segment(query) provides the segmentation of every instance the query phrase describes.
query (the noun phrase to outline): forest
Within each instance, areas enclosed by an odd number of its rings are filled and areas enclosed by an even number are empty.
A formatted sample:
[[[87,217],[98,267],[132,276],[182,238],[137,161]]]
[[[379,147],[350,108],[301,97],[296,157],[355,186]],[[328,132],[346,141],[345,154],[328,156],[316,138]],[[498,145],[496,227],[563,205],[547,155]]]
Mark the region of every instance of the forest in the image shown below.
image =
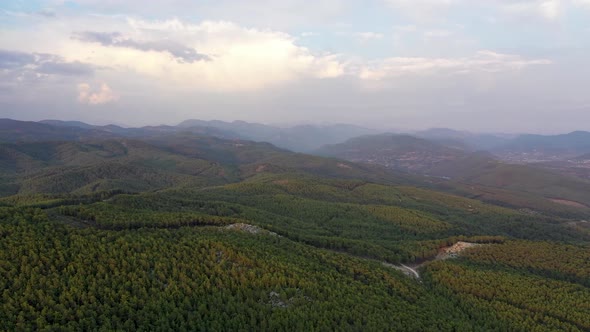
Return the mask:
[[[430,181],[376,167],[293,153],[260,143],[227,141],[219,139],[177,136],[142,140],[6,144],[2,145],[0,215],[0,318],[6,331],[42,330],[242,331],[391,331],[590,331],[590,231],[581,218],[590,217],[586,210],[546,209],[540,212],[461,195],[459,183],[446,192]],[[460,241],[477,244],[454,258],[438,259],[442,250]],[[411,278],[400,269],[401,265],[416,268],[420,278]]]

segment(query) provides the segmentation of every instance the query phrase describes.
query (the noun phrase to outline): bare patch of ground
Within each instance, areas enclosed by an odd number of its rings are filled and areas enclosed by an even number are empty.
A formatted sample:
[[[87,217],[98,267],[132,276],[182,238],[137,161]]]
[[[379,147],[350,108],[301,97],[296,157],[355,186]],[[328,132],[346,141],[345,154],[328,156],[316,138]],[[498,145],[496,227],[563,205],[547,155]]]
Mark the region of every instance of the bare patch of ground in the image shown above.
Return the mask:
[[[225,227],[226,229],[235,230],[241,231],[253,234],[262,234],[266,235],[277,236],[277,234],[253,225],[241,223],[235,223],[237,224],[232,224]]]
[[[549,200],[555,203],[556,203],[573,207],[582,208],[587,208],[589,207],[581,203],[569,200],[553,198],[549,198]]]
[[[260,165],[256,168],[256,172],[260,172],[264,171],[267,167],[267,165]]]
[[[289,180],[285,180],[287,179],[283,180],[277,180],[273,181],[274,184],[283,185],[287,185],[289,182]]]
[[[352,167],[343,163],[339,163],[338,162],[337,167],[347,169],[352,169]]]
[[[463,251],[469,248],[481,245],[482,244],[467,242],[460,241],[455,244],[449,247],[442,248],[439,252],[435,259],[437,260],[441,260],[451,258],[456,258]]]

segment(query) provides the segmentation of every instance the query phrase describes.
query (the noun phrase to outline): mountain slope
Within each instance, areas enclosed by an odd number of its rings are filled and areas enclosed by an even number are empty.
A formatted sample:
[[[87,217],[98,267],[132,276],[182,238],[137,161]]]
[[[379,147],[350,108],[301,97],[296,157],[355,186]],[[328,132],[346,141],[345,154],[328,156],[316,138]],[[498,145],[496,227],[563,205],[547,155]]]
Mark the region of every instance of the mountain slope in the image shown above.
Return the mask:
[[[74,191],[82,192],[115,189],[138,191],[152,190],[176,185],[199,186],[232,182],[261,173],[289,173],[312,174],[340,178],[356,178],[387,183],[405,181],[399,177],[378,166],[358,165],[338,160],[300,154],[277,148],[270,144],[238,140],[228,140],[207,136],[200,136],[188,134],[155,136],[147,140],[127,139],[118,139],[78,142],[57,142],[0,144],[0,168],[6,181],[10,182],[13,193],[64,193]]]
[[[304,125],[300,125],[287,128],[283,128],[255,123],[250,123],[242,121],[226,122],[216,120],[212,121],[192,120],[185,120],[177,126],[180,128],[190,128],[195,126],[216,128],[233,132],[239,135],[239,137],[250,140],[268,142],[280,147],[299,152],[308,152],[316,149],[324,145],[338,143],[357,136],[369,134],[373,130],[351,125],[328,125],[324,126]]]
[[[590,182],[582,179],[561,174],[530,165],[518,165],[505,163],[491,158],[485,154],[472,154],[463,158],[440,164],[431,170],[432,174],[447,177],[460,182],[468,184],[482,185],[492,188],[497,188],[518,193],[525,193],[551,199],[560,199],[574,201],[590,207]]]
[[[67,140],[71,141],[89,138],[110,138],[116,136],[111,133],[100,130],[75,127],[67,127],[55,126],[43,123],[27,121],[20,121],[8,119],[0,119],[0,142],[26,142],[37,141],[35,142],[48,141]]]
[[[418,137],[436,141],[441,143],[446,142],[455,142],[453,143],[464,147],[464,149],[477,150],[490,150],[498,147],[504,144],[510,140],[510,136],[506,135],[480,134],[463,131],[459,131],[446,128],[433,128],[426,130],[417,132],[413,134]]]
[[[342,144],[326,147],[317,152],[326,155],[330,155],[356,162],[376,164],[390,168],[428,175],[433,188],[478,198],[506,206],[526,208],[551,214],[578,215],[569,207],[574,206],[589,208],[590,204],[590,182],[529,165],[513,165],[496,160],[492,154],[485,152],[469,153],[437,144],[427,140],[401,135],[379,135],[354,138]],[[566,203],[571,206],[562,208],[557,205]],[[425,186],[418,181],[414,185]],[[441,181],[436,178],[442,178],[448,181]]]
[[[10,180],[17,190],[0,198],[0,283],[5,290],[0,305],[0,319],[7,330],[201,330],[414,330],[418,331],[523,330],[588,330],[588,308],[579,302],[590,294],[590,270],[587,266],[590,228],[578,218],[590,217],[590,209],[578,208],[573,218],[503,207],[408,184],[435,185],[442,179],[401,175],[378,165],[359,165],[351,162],[290,152],[265,143],[196,135],[187,132],[136,139],[122,138],[76,142],[38,142],[0,145],[0,193]],[[439,254],[467,241],[472,246],[457,259],[438,260]],[[412,268],[412,278],[402,274]]]
[[[566,134],[546,136],[540,135],[522,135],[493,150],[494,152],[501,153],[538,153],[548,155],[571,156],[580,155],[586,153],[590,153],[590,132],[580,131],[577,131]]]
[[[359,162],[377,164],[393,169],[427,173],[429,169],[433,167],[437,164],[447,160],[452,160],[461,156],[465,153],[461,150],[437,144],[428,140],[422,139],[407,135],[385,134],[378,135],[364,136],[351,139],[341,144],[329,145],[315,151],[315,154],[340,158],[355,162]]]

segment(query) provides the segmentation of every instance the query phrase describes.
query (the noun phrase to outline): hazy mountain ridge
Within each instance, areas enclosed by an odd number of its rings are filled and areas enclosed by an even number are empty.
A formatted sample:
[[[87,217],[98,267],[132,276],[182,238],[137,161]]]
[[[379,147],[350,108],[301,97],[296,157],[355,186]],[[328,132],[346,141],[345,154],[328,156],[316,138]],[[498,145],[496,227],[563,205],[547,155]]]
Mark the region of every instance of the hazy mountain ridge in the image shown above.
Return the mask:
[[[79,148],[79,144],[87,144],[108,139],[120,142],[132,139],[151,146],[154,158],[135,159],[131,165],[136,171],[130,172],[128,168],[120,168],[132,177],[128,184],[136,190],[145,190],[131,174],[140,174],[141,167],[147,167],[166,178],[169,182],[147,186],[155,189],[167,184],[184,182],[202,185],[214,181],[233,181],[243,174],[257,174],[257,169],[283,172],[308,172],[333,177],[360,178],[382,181],[404,181],[409,184],[434,187],[468,196],[478,197],[483,192],[482,199],[507,204],[518,201],[517,206],[545,210],[542,202],[549,198],[558,198],[590,205],[586,181],[572,178],[574,174],[586,179],[587,172],[578,165],[574,168],[558,168],[541,165],[537,167],[518,167],[500,162],[488,152],[473,153],[470,148],[457,148],[457,144],[446,145],[449,141],[436,142],[407,135],[389,134],[362,136],[317,150],[317,154],[370,164],[374,166],[348,164],[333,160],[291,153],[266,143],[255,143],[237,137],[242,136],[228,131],[228,127],[244,127],[251,131],[262,128],[265,134],[277,128],[243,122],[229,123],[218,121],[185,123],[186,128],[167,126],[136,128],[124,128],[116,126],[96,126],[91,129],[83,129],[75,126],[87,126],[76,122],[62,122],[60,126],[72,126],[77,135],[64,136],[62,127],[10,120],[4,120],[6,131],[0,131],[0,136],[14,133],[11,124],[21,128],[16,137],[39,142],[34,144],[18,143],[14,146],[3,145],[1,151],[0,168],[9,173],[30,172],[31,167],[59,168],[70,177],[86,178],[81,183],[96,182],[97,188],[125,187],[125,182],[115,181],[107,175],[95,172],[90,164],[86,164],[87,170],[67,171],[62,167],[83,167],[74,162],[87,159],[96,162],[129,162],[131,156],[106,158],[95,148],[86,147],[87,152],[74,154],[70,161],[57,165],[45,159],[59,158]],[[193,161],[182,161],[183,158],[214,161],[221,167],[208,177],[177,170],[188,168]],[[1,179],[6,192],[17,192],[24,182],[15,181],[13,176],[4,175]],[[49,146],[44,147],[47,128],[53,141],[71,141],[70,145],[62,144],[59,149]],[[452,179],[452,183],[438,183],[437,178]],[[189,127],[198,124],[206,126],[213,124],[223,128],[203,127]],[[479,189],[470,189],[459,183],[470,184]],[[400,171],[415,173],[400,176]],[[32,188],[30,181],[24,188]],[[119,166],[113,164],[112,169],[116,170]],[[59,181],[57,176],[51,182]]]
[[[498,134],[492,134],[474,133],[466,131],[460,131],[447,128],[432,128],[430,129],[413,133],[415,136],[440,142],[447,142],[451,144],[455,142],[459,143],[459,146],[463,146],[467,149],[472,150],[489,150],[505,144],[516,135]]]
[[[227,122],[221,121],[186,120],[176,126],[161,125],[136,128],[127,128],[115,125],[98,126],[76,121],[45,120],[38,122],[28,122],[5,119],[0,119],[0,142],[63,140],[75,140],[122,137],[135,138],[148,137],[160,134],[171,134],[185,132],[228,139],[240,139],[271,143],[279,147],[298,152],[308,152],[316,149],[326,144],[335,144],[350,138],[376,132],[374,130],[352,125],[300,125],[284,128],[242,121]],[[14,128],[22,128],[18,131]]]
[[[427,140],[406,135],[387,134],[361,137],[352,139],[340,144],[327,146],[317,151],[318,154],[335,157],[357,162],[381,165],[394,170],[401,170],[432,177],[452,180],[447,183],[438,183],[442,188],[446,187],[452,191],[463,186],[458,184],[464,184],[468,187],[458,190],[471,195],[489,197],[493,196],[494,201],[512,205],[516,201],[520,201],[525,206],[543,209],[538,202],[556,198],[568,200],[590,206],[590,182],[546,169],[534,166],[509,164],[499,160],[492,153],[483,151],[473,152],[452,148]],[[482,186],[477,189],[469,189],[469,185]],[[510,191],[511,195],[501,194],[502,190]],[[525,197],[532,194],[535,198]],[[521,197],[515,199],[514,195]]]
[[[376,132],[377,131],[357,126],[344,124],[326,125],[321,126],[315,125],[298,125],[285,128],[242,121],[227,122],[215,120],[211,121],[195,120],[185,120],[177,126],[183,128],[189,128],[193,126],[208,126],[231,131],[238,134],[245,139],[268,142],[280,147],[299,152],[309,152],[327,144],[332,144],[339,143],[347,139]]]
[[[343,143],[332,145],[328,145],[314,152],[316,154],[340,158],[356,162],[360,162],[374,164],[378,164],[393,169],[416,172],[426,172],[435,165],[446,160],[457,158],[464,154],[463,150],[446,146],[424,139],[414,137],[409,135],[391,134],[383,134],[379,135],[372,135],[353,138]]]

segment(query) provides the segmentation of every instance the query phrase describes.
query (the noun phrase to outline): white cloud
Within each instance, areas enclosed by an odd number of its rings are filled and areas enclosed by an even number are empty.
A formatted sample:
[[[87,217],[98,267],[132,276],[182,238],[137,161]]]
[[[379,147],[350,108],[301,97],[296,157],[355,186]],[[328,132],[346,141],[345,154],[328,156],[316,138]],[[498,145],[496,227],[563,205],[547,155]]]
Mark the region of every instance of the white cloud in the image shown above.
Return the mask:
[[[304,38],[308,37],[312,37],[319,36],[319,33],[315,32],[303,32],[299,35]]]
[[[573,0],[573,4],[578,6],[585,7],[589,8],[590,10],[590,0]]]
[[[97,105],[111,103],[117,101],[119,98],[106,83],[102,83],[99,90],[93,92],[91,86],[87,83],[82,83],[77,85],[78,93],[78,101],[81,103],[91,105]]]
[[[429,20],[445,18],[450,9],[465,9],[481,7],[486,8],[492,11],[501,13],[502,15],[515,16],[535,17],[550,21],[556,21],[563,17],[568,7],[573,6],[578,6],[590,8],[590,0],[492,0],[479,2],[463,0],[382,0],[387,4],[395,11],[403,14],[417,20]]]
[[[404,14],[419,20],[424,20],[437,19],[439,15],[461,1],[462,0],[384,0],[393,10]]]
[[[366,41],[377,40],[381,39],[385,36],[381,33],[373,32],[359,32],[354,34],[355,36],[356,37],[362,41]]]
[[[491,73],[514,70],[519,70],[527,66],[551,64],[551,61],[543,59],[526,59],[520,56],[496,53],[491,51],[480,51],[475,55],[470,57],[448,58],[399,57],[394,57],[370,62],[359,71],[359,77],[364,80],[380,80],[407,75],[428,75],[442,72],[452,74],[465,74],[477,72],[484,72]]]
[[[528,16],[537,16],[549,20],[556,20],[560,18],[564,10],[565,1],[559,0],[536,0],[530,1],[510,1],[507,3],[501,5],[501,9],[511,14],[514,14]]]
[[[126,35],[143,40],[159,40],[163,36],[172,36],[188,48],[195,49],[202,53],[210,55],[210,61],[199,61],[188,63],[175,61],[170,54],[147,49],[118,48],[71,39],[64,46],[64,53],[77,56],[100,66],[109,66],[119,70],[128,70],[151,77],[165,84],[188,88],[225,91],[234,91],[257,90],[271,85],[285,83],[302,78],[327,78],[341,76],[344,72],[343,65],[335,54],[314,54],[308,49],[296,44],[296,38],[282,32],[245,28],[231,22],[215,21],[205,21],[199,24],[189,24],[177,19],[160,21],[148,21],[129,19],[128,23],[130,28]]]
[[[416,25],[403,25],[401,26],[394,26],[393,29],[395,32],[404,33],[409,33],[416,32],[418,29]]]
[[[427,38],[445,38],[451,36],[453,33],[450,31],[442,29],[436,29],[438,30],[433,30],[425,31],[423,35]]]
[[[82,62],[96,66],[98,76],[113,75],[123,78],[138,75],[142,76],[154,86],[195,91],[217,91],[224,92],[255,91],[304,79],[318,79],[338,77],[344,74],[344,63],[339,55],[330,53],[316,53],[300,45],[297,36],[267,29],[258,29],[243,27],[233,22],[221,21],[205,21],[195,24],[178,19],[162,20],[143,20],[118,16],[92,16],[73,17],[65,21],[49,20],[35,22],[34,28],[3,31],[3,48],[33,53],[52,53],[63,57],[66,62]],[[91,42],[78,36],[85,32],[97,32],[96,36],[110,35],[123,36],[126,41],[141,41],[141,45],[150,45],[150,47],[114,47],[122,45],[104,42]],[[207,55],[208,61],[179,61],[178,50],[190,50]],[[159,45],[166,41],[166,51],[153,45]],[[170,45],[174,45],[173,52],[168,51]],[[180,54],[186,58],[185,53]]]

